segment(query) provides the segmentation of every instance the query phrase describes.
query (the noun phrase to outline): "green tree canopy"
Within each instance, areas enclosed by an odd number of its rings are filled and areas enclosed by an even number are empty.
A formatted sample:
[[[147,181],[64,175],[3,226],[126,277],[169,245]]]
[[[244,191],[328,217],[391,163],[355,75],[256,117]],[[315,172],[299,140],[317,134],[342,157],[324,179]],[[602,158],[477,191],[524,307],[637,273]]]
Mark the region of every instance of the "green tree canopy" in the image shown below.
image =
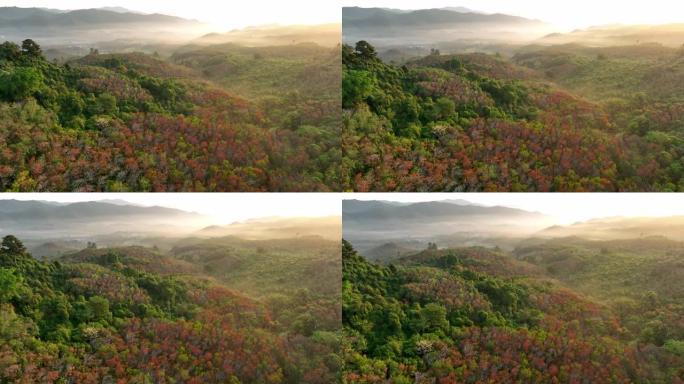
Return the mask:
[[[36,42],[31,39],[27,39],[22,42],[21,49],[24,56],[30,59],[35,59],[42,58],[42,51],[40,47]]]
[[[19,239],[12,235],[8,235],[3,238],[0,248],[0,252],[4,253],[15,254],[22,254],[26,252],[26,249],[23,244]]]
[[[37,69],[29,67],[18,67],[6,72],[0,72],[0,98],[7,101],[21,101],[26,99],[38,90],[43,85],[43,76]]]
[[[12,62],[17,61],[21,56],[21,51],[20,47],[16,44],[12,42],[6,41],[0,45],[0,60],[6,60]]]

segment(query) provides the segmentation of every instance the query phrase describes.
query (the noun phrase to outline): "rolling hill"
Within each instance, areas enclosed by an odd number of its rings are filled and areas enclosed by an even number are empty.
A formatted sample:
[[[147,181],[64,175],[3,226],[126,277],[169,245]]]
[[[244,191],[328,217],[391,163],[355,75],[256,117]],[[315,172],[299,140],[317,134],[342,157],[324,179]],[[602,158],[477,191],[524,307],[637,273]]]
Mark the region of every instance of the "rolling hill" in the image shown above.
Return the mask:
[[[674,240],[680,240],[684,229],[684,217],[676,216],[670,217],[660,217],[656,218],[652,217],[619,217],[595,219],[566,226],[554,226],[540,231],[536,235],[542,237],[568,237],[579,236],[584,238],[596,240],[646,238],[654,236],[660,236]]]
[[[607,47],[590,47],[574,44],[551,46],[530,45],[516,48],[513,56],[481,53],[442,54],[436,51],[401,65],[384,62],[372,43],[361,41],[343,48],[343,99],[345,134],[343,139],[345,188],[363,191],[678,191],[684,181],[682,124],[684,105],[680,92],[683,76],[681,55],[677,49],[655,44]]]
[[[213,277],[230,287],[253,297],[265,299],[270,296],[280,294],[293,295],[303,290],[308,290],[311,295],[331,295],[339,291],[339,238],[335,241],[323,239],[319,237],[258,240],[248,240],[232,236],[207,239],[185,239],[178,242],[168,253],[171,257],[196,266],[204,275]]]
[[[0,52],[0,137],[0,190],[29,191],[316,191],[335,189],[339,180],[340,83],[339,49],[309,43],[277,47],[247,47],[236,45],[175,47],[166,60],[156,53],[129,52],[106,53],[93,49],[86,55],[60,62],[47,59],[39,43],[28,39],[18,45],[7,41]]]
[[[668,383],[684,380],[682,345],[684,334],[681,280],[684,268],[682,243],[659,237],[622,240],[595,241],[574,237],[522,244],[513,252],[477,247],[429,249],[394,258],[388,266],[367,261],[365,254],[358,254],[349,242],[343,242],[343,322],[345,330],[345,378],[350,383],[380,383],[384,380],[400,381],[415,377],[430,381],[466,382],[485,379],[494,382],[563,382],[575,377],[600,382],[610,381]]]
[[[402,242],[396,241],[382,244],[374,247],[364,252],[364,256],[370,260],[382,264],[390,263],[408,254],[416,253],[424,249],[424,245],[419,242]]]
[[[579,44],[592,47],[607,47],[656,43],[675,48],[679,48],[684,37],[684,24],[637,25],[621,25],[616,25],[594,26],[589,28],[576,30],[568,33],[556,33],[550,34],[538,40],[538,44],[549,45]]]
[[[295,25],[283,26],[279,25],[248,27],[243,29],[235,30],[224,33],[211,33],[193,40],[190,44],[207,45],[215,45],[232,43],[251,47],[264,46],[269,46],[294,45],[304,43],[313,43],[325,47],[335,47],[341,43],[341,24],[322,24],[320,25]]]
[[[330,217],[294,218],[278,218],[280,217],[254,219],[243,222],[230,224],[225,226],[214,226],[206,227],[194,234],[203,237],[218,237],[235,236],[240,238],[253,240],[318,237],[333,241],[341,239],[341,223],[339,215]]]
[[[129,246],[127,247],[97,248],[89,247],[78,251],[68,253],[53,259],[61,262],[70,263],[84,263],[95,264],[107,267],[114,267],[120,264],[143,271],[165,275],[199,275],[197,266],[185,261],[165,255],[156,250],[139,246]]]
[[[303,286],[295,293],[280,291],[278,295],[253,299],[236,290],[236,285],[215,278],[201,270],[201,265],[163,254],[157,250],[141,247],[124,247],[104,249],[90,247],[78,252],[45,261],[37,260],[25,250],[20,240],[12,236],[4,236],[0,253],[0,318],[4,319],[0,339],[4,345],[0,365],[0,380],[52,383],[65,380],[83,383],[95,383],[104,381],[211,382],[315,383],[332,382],[338,373],[333,362],[338,361],[340,317],[339,308],[339,286],[330,283],[311,293]],[[246,274],[253,285],[261,277]],[[279,271],[290,271],[286,262]],[[251,247],[246,244],[239,252],[246,252]],[[339,268],[339,242],[336,254]]]

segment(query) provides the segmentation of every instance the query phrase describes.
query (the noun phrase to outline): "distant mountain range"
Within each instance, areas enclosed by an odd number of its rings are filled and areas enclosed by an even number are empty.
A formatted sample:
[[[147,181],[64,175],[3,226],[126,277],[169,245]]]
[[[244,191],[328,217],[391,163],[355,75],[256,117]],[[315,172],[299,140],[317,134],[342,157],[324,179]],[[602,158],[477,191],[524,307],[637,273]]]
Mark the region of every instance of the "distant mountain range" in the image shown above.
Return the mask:
[[[344,27],[370,28],[399,27],[423,27],[438,28],[445,25],[450,26],[467,23],[492,23],[509,24],[513,23],[530,24],[545,24],[540,21],[521,17],[502,14],[489,14],[474,12],[466,8],[454,8],[426,9],[407,11],[399,11],[391,9],[377,8],[343,7],[343,21]]]
[[[175,209],[157,206],[151,207],[138,206],[118,200],[107,202],[99,201],[68,203],[59,203],[39,201],[0,200],[0,234],[13,234],[27,238],[73,238],[93,236],[118,232],[154,234],[190,232],[193,226],[198,226],[207,221],[202,215]]]
[[[190,20],[179,17],[160,14],[145,14],[128,10],[120,7],[109,7],[93,9],[81,9],[68,11],[40,8],[0,7],[0,39],[18,42],[30,38],[45,46],[74,45],[84,45],[107,41],[133,39],[139,41],[156,41],[160,42],[177,41],[186,41],[208,32],[210,27],[196,20]]]
[[[212,239],[238,239],[246,241],[256,240],[327,241],[339,242],[341,235],[341,220],[340,216],[287,218],[281,217],[251,219],[227,225],[206,225],[214,221],[201,214],[160,206],[142,206],[118,199],[97,201],[68,203],[41,201],[0,200],[0,238],[9,234],[15,235],[22,240],[30,251],[35,253],[37,257],[53,257],[85,248],[88,242],[94,242],[101,246],[128,246],[132,245],[155,246],[167,250],[180,243],[208,241]]]
[[[538,20],[503,14],[488,14],[460,7],[452,7],[437,9],[426,9],[406,11],[382,8],[344,7],[343,12],[343,40],[347,43],[352,44],[359,40],[366,40],[377,47],[387,48],[392,47],[437,46],[462,41],[482,43],[532,41],[553,31],[550,25]]]
[[[36,8],[0,7],[0,18],[3,22],[1,28],[14,27],[18,28],[35,27],[47,28],[58,27],[70,28],[81,27],[96,27],[108,25],[121,24],[147,23],[152,24],[168,23],[187,24],[201,24],[197,21],[185,19],[178,17],[159,14],[143,14],[127,10],[123,8],[82,9],[62,12],[48,9]]]
[[[62,204],[52,202],[9,200],[0,200],[0,221],[25,221],[38,220],[43,221],[55,219],[59,220],[82,219],[92,220],[104,218],[140,216],[193,216],[198,215],[175,209],[157,206],[147,207],[134,205],[121,200],[81,202]]]
[[[144,14],[146,13],[134,11],[123,7],[119,7],[114,6],[110,7],[101,7],[96,9],[102,10],[120,13],[127,13],[140,14]]]
[[[256,26],[217,34],[211,25],[199,21],[161,14],[148,14],[130,10],[122,7],[108,7],[72,10],[64,10],[40,8],[0,7],[0,42],[7,40],[18,43],[28,38],[33,39],[41,45],[49,56],[56,58],[64,56],[81,56],[88,52],[88,48],[99,48],[101,52],[142,51],[148,52],[172,49],[167,46],[179,47],[186,44],[212,45],[232,43],[251,46],[291,45],[305,43],[313,43],[323,46],[335,47],[341,40],[341,23],[314,25],[272,25]]]
[[[540,213],[501,206],[486,206],[474,204],[465,200],[449,200],[428,202],[402,203],[378,201],[343,200],[343,236],[365,255],[372,258],[386,260],[424,247],[429,242],[438,242],[440,246],[491,245],[508,245],[512,238],[520,239],[531,235],[553,223],[553,219]]]
[[[420,202],[408,204],[398,204],[394,202],[377,201],[343,200],[343,218],[345,222],[371,224],[372,222],[399,221],[403,224],[421,222],[433,223],[443,221],[451,222],[455,220],[460,221],[475,217],[486,217],[515,220],[524,219],[539,219],[545,216],[538,213],[500,206],[489,207],[480,205],[476,205],[465,200],[450,200],[427,202]]]

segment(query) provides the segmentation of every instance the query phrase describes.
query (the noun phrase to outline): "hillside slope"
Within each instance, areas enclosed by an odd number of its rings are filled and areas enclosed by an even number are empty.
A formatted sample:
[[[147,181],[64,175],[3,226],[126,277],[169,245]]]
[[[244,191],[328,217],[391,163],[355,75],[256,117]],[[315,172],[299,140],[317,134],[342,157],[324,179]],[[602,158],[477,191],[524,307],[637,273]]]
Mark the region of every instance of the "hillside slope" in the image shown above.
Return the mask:
[[[587,295],[580,294],[547,277],[544,270],[526,261],[516,260],[506,253],[479,248],[428,250],[401,259],[389,266],[373,265],[356,253],[349,243],[343,242],[343,307],[345,378],[350,383],[410,382],[417,379],[421,382],[467,382],[481,380],[497,382],[570,382],[574,380],[666,383],[683,381],[682,361],[676,332],[666,337],[675,337],[666,342],[651,336],[659,334],[659,325],[649,322],[654,314],[673,313],[667,303],[657,303],[641,316],[643,333],[639,336],[630,333],[636,311],[626,318],[623,314]]]
[[[92,247],[45,262],[34,259],[14,236],[5,236],[0,247],[0,315],[2,319],[0,381],[58,383],[65,381],[94,384],[108,381],[143,382],[189,382],[330,383],[338,377],[340,315],[339,310],[339,290],[327,280],[315,290],[302,287],[295,292],[282,291],[271,285],[272,295],[254,299],[236,289],[233,279],[217,279],[206,272],[198,259],[184,260],[142,247],[96,248]],[[289,252],[294,254],[308,246],[300,242],[292,242]],[[245,243],[237,252],[251,252],[255,244]],[[280,271],[287,270],[289,261],[283,258]],[[254,271],[245,281],[258,281]],[[306,261],[297,266],[304,270]],[[271,244],[276,249],[284,244]],[[262,287],[272,282],[263,280]]]
[[[478,54],[441,55],[437,52],[399,67],[382,62],[371,44],[361,40],[354,47],[344,46],[343,53],[344,162],[342,171],[345,188],[360,191],[673,191],[680,190],[683,179],[681,159],[680,108],[675,85],[681,72],[675,64],[668,64],[668,69],[641,74],[638,69],[626,73],[611,66],[611,55],[623,56],[626,68],[635,67],[634,53],[622,48],[606,49],[605,57],[589,58],[556,53],[557,47],[540,52],[523,50],[512,62],[496,55]],[[604,93],[625,92],[625,79],[654,86],[629,88],[646,92],[660,90],[661,96],[653,97],[627,94],[624,99],[601,99],[602,95],[576,94],[564,87],[570,81],[582,82],[582,87],[595,88],[601,83]],[[592,75],[582,77],[584,72],[600,73],[613,79],[605,82]],[[644,68],[649,59],[640,59]],[[603,60],[609,64],[593,65]]]
[[[302,95],[299,103],[285,104],[286,97],[262,87],[262,96],[271,103],[256,103],[230,93],[206,80],[203,73],[192,68],[167,62],[151,55],[139,54],[91,54],[63,65],[47,62],[36,43],[27,39],[22,48],[7,42],[0,51],[0,149],[0,190],[25,191],[265,191],[331,190],[337,185],[335,144],[338,136],[334,133],[338,128],[329,123],[340,111],[318,107],[327,101],[315,102],[307,95]],[[250,63],[239,63],[238,68],[250,68]],[[327,57],[319,65],[324,67],[331,59]],[[296,74],[280,73],[287,78]]]

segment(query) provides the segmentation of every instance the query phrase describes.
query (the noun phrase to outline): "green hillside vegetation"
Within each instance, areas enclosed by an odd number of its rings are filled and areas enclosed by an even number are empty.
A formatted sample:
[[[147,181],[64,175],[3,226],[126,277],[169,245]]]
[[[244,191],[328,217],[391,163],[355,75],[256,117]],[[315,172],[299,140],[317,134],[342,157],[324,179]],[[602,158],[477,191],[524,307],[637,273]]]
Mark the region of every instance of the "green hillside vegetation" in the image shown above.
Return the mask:
[[[655,43],[631,46],[626,46],[595,48],[574,44],[547,47],[529,47],[512,58],[515,63],[537,70],[550,80],[579,95],[597,101],[613,98],[629,100],[639,97],[652,102],[681,101],[684,97],[681,93],[681,85],[683,78],[684,50],[666,47]]]
[[[651,237],[628,240],[600,241],[589,241],[576,238],[557,239],[537,246],[522,246],[514,251],[515,257],[544,268],[549,275],[577,291],[593,297],[611,307],[619,317],[627,333],[631,338],[662,346],[669,340],[676,343],[684,339],[684,285],[677,283],[684,278],[684,244],[661,237]]]
[[[239,383],[328,383],[337,380],[342,359],[338,356],[340,332],[339,291],[333,293],[334,288],[309,293],[306,277],[299,280],[304,284],[298,292],[282,292],[279,296],[260,299],[248,298],[226,280],[217,279],[203,271],[203,266],[143,247],[97,248],[93,243],[86,249],[46,262],[34,259],[15,236],[5,236],[0,251],[0,381],[23,383],[100,383],[104,382],[159,383],[183,382],[188,383],[218,382]],[[289,276],[290,265],[286,263],[279,269]],[[297,245],[293,244],[288,249],[293,254]],[[241,251],[247,252],[248,245],[244,244]],[[311,243],[299,247],[305,250]]]
[[[172,274],[176,275],[196,273],[196,266],[188,262],[167,256],[154,249],[137,246],[102,248],[97,248],[96,243],[91,243],[91,247],[74,252],[69,252],[57,258],[60,262],[75,263],[86,263],[102,265],[108,267],[120,264],[148,272],[162,274]]]
[[[237,290],[256,297],[262,297],[277,293],[293,294],[308,289],[311,293],[331,297],[339,290],[340,273],[339,256],[339,243],[317,237],[313,237],[270,240],[244,240],[234,237],[225,237],[202,240],[184,240],[169,251],[174,259],[186,262],[201,268],[204,273],[225,282]]]
[[[633,293],[640,298],[632,302],[629,315],[605,299],[616,291],[603,292],[604,297],[589,289],[574,290],[576,280],[583,279],[570,267],[560,264],[556,272],[548,272],[544,259],[565,260],[569,256],[552,242],[543,247],[509,253],[481,248],[438,249],[434,246],[385,266],[370,263],[355,252],[351,244],[343,241],[343,311],[345,368],[343,378],[344,383],[477,382],[617,382],[679,383],[684,379],[680,314],[677,309],[682,299],[676,289],[662,292],[663,297],[646,292],[651,287],[639,285],[640,279],[654,278],[650,270],[640,271],[634,277],[630,265],[636,257],[596,259],[587,271],[597,267],[603,271],[601,278],[610,279],[616,287],[622,283],[615,277],[634,278]],[[595,245],[612,253],[631,248],[632,242]],[[662,280],[676,286],[679,276],[663,275]],[[596,275],[585,275],[583,281],[598,281]],[[613,274],[609,272],[616,264],[625,265]]]
[[[336,87],[334,58],[336,50],[311,47],[307,50],[274,48],[262,66],[255,66],[254,55],[243,61],[244,49],[232,47],[237,52],[212,58],[214,64],[199,69],[183,66],[141,53],[99,54],[95,50],[85,57],[58,64],[45,60],[39,45],[27,39],[21,47],[9,42],[0,45],[0,132],[0,189],[14,191],[146,191],[333,190],[337,183],[339,108],[333,108]],[[220,86],[223,67],[231,68],[230,73],[243,73],[232,84],[241,84],[233,88]],[[316,80],[318,94],[310,94],[294,84],[304,84],[303,77]],[[200,62],[204,56],[187,52],[182,55],[188,64]],[[298,98],[296,102],[280,90],[284,88],[278,81],[287,85]],[[293,67],[306,61],[305,76]],[[233,92],[246,90],[251,82],[254,93],[238,94]],[[261,78],[270,65],[270,78]],[[252,100],[257,93],[263,101]]]
[[[281,96],[293,92],[310,92],[317,96],[337,97],[330,88],[325,86],[333,81],[339,81],[341,70],[329,64],[340,59],[336,50],[310,43],[303,43],[298,45],[263,47],[247,47],[234,44],[213,45],[205,47],[191,45],[178,49],[170,59],[173,63],[197,70],[234,93],[257,99],[268,95]],[[324,81],[304,81],[309,74],[314,74]]]
[[[680,96],[681,50],[651,44],[603,48],[589,48],[577,45],[521,48],[513,58],[478,53],[443,55],[436,51],[426,57],[398,66],[382,62],[371,44],[362,40],[353,47],[343,46],[343,95],[344,121],[342,178],[346,189],[366,191],[679,191],[682,185]]]
[[[417,251],[414,247],[410,247],[402,244],[398,244],[393,242],[389,242],[372,248],[364,253],[368,259],[380,264],[384,264],[388,263],[392,260],[400,257],[407,254],[414,253]]]

